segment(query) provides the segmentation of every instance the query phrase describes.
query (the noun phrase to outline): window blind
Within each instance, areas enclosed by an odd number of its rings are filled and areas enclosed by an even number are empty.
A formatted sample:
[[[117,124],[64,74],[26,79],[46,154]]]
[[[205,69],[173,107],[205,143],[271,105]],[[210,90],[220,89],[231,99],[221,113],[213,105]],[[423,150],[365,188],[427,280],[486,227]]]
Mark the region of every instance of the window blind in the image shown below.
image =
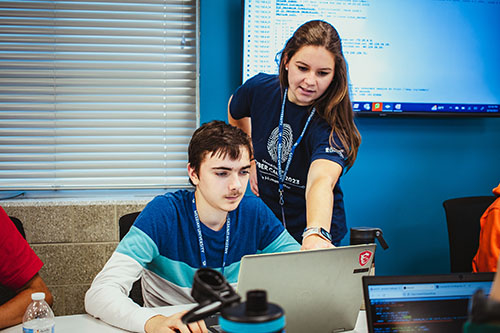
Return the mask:
[[[0,190],[29,190],[151,188],[187,186],[187,144],[198,123],[197,99],[198,93],[198,46],[197,0],[183,0],[31,1],[0,1]]]

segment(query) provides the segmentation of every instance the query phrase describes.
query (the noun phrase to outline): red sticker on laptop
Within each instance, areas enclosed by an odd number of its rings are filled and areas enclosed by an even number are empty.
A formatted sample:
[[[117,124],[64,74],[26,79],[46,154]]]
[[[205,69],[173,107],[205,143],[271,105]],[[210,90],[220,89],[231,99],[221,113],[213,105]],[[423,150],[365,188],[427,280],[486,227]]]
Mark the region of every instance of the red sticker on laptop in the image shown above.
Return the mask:
[[[369,261],[373,254],[373,252],[366,250],[362,252],[361,252],[359,256],[359,263],[361,266],[365,266]]]

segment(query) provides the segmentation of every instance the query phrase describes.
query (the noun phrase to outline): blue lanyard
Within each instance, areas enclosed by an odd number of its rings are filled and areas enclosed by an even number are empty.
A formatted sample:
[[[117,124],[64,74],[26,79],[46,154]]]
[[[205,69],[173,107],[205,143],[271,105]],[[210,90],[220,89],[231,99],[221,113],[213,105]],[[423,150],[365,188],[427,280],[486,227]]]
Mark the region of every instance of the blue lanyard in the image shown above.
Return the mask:
[[[294,151],[301,141],[308,126],[310,122],[314,115],[316,109],[313,108],[309,116],[299,137],[295,143],[294,143],[290,152],[288,158],[284,172],[282,172],[281,162],[282,160],[282,152],[283,130],[285,104],[287,97],[287,89],[285,89],[284,94],[281,110],[280,118],[279,123],[278,142],[277,153],[278,175],[279,183],[279,196],[280,194],[279,203],[282,208],[283,221],[285,225],[284,214],[283,208],[284,202],[283,194],[284,190],[284,183],[293,155]]]
[[[201,228],[199,216],[196,207],[195,197],[193,193],[192,203],[197,232],[200,249],[201,263],[203,268],[207,267],[207,262],[204,244]],[[226,218],[226,233],[223,259],[221,271],[222,275],[224,274],[224,269],[226,264],[229,245],[230,233],[230,222],[229,211]]]

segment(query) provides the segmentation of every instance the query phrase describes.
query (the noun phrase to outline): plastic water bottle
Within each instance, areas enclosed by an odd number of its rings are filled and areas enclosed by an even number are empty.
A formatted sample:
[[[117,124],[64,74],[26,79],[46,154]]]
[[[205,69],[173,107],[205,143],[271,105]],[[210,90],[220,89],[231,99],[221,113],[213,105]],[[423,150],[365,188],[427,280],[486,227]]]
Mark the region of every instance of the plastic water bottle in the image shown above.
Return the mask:
[[[48,304],[45,300],[45,293],[41,292],[31,294],[32,301],[28,307],[23,317],[23,322],[22,326],[23,330],[23,333],[54,333],[55,322],[54,318],[54,314],[52,310]]]

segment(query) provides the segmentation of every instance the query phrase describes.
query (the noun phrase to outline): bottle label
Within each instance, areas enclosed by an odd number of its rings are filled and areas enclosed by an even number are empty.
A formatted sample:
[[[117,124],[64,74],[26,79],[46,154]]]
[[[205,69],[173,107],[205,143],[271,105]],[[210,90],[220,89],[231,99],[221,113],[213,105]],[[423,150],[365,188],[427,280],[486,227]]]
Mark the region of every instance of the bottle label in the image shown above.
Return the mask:
[[[27,328],[23,327],[23,333],[54,333],[54,329],[55,325],[51,325],[53,326],[42,328]]]

